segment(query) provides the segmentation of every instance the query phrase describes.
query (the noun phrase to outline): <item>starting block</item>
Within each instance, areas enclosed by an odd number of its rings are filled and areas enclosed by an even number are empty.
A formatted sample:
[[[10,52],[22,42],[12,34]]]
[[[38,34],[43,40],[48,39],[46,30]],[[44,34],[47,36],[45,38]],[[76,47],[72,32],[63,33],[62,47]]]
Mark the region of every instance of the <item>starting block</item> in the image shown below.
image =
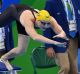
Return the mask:
[[[4,63],[0,62],[0,72],[5,74],[9,72],[10,72],[6,67]],[[21,71],[21,68],[16,66],[12,65],[13,69],[14,72]]]

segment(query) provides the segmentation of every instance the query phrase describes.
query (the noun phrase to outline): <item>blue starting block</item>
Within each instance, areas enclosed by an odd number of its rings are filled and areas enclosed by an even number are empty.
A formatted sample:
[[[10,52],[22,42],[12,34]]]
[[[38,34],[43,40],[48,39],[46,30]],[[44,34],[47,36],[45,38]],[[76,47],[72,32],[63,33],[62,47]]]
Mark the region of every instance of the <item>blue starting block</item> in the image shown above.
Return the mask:
[[[4,63],[0,62],[0,72],[3,73],[1,72],[6,73],[10,71],[6,68],[6,67]],[[13,71],[21,71],[21,68],[16,66],[12,65],[13,69]]]

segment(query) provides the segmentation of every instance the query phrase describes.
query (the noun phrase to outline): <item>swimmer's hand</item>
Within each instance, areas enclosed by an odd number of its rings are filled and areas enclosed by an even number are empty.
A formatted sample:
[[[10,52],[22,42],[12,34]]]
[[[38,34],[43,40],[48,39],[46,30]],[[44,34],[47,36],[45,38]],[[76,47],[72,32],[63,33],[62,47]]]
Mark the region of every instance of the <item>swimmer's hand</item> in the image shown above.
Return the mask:
[[[67,44],[66,42],[57,42],[56,40],[55,45],[59,47],[64,47],[65,48]]]
[[[68,41],[70,39],[68,37],[61,34],[59,34],[52,37],[55,38],[60,38],[64,39]]]

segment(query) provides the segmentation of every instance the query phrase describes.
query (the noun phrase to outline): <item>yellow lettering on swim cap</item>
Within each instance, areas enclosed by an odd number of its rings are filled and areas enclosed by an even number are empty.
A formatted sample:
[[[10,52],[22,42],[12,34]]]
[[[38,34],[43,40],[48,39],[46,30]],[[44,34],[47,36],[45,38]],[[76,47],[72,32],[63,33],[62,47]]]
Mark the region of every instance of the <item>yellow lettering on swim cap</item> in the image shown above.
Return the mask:
[[[49,21],[51,16],[50,16],[49,12],[45,10],[42,10],[38,12],[36,19],[40,21]]]

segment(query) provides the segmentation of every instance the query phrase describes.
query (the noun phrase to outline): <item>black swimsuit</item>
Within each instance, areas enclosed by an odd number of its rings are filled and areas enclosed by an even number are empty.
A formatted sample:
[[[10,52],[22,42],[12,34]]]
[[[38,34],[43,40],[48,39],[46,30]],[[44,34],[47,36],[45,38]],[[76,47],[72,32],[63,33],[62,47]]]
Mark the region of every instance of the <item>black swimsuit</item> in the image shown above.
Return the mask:
[[[35,18],[34,13],[32,12],[36,12],[34,9],[26,5],[12,5],[4,11],[0,16],[0,27],[6,26],[8,22],[12,22],[16,20],[17,24],[17,29],[19,34],[22,34],[27,35],[27,34],[24,27],[22,26],[19,19],[20,19],[20,17],[21,13],[25,10],[30,10],[32,13],[34,17]],[[35,19],[35,20],[36,20],[37,19]]]

